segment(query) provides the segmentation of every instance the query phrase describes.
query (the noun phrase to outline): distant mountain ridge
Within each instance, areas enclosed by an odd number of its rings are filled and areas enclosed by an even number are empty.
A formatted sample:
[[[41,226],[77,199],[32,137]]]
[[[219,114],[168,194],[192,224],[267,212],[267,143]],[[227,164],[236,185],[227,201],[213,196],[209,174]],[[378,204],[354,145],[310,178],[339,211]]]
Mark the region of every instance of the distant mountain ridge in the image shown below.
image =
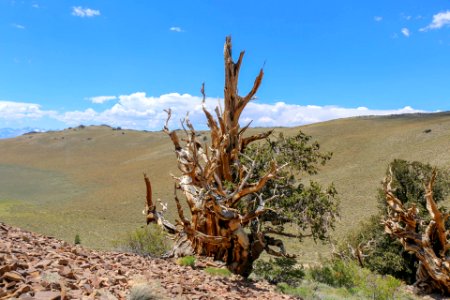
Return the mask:
[[[43,132],[43,130],[29,127],[24,127],[26,128],[0,128],[0,139],[9,138],[13,138],[21,135],[26,133],[33,132]]]

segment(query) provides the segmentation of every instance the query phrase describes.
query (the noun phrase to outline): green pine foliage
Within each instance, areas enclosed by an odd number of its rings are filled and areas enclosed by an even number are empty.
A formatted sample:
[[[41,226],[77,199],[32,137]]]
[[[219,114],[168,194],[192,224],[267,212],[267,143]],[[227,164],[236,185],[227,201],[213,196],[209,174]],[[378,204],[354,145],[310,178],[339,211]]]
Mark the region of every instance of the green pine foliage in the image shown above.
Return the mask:
[[[262,199],[269,199],[274,195],[280,195],[273,201],[267,201],[266,206],[270,209],[253,226],[260,229],[270,227],[272,231],[284,233],[286,223],[294,224],[295,231],[292,235],[297,237],[301,240],[305,235],[311,235],[316,240],[328,240],[330,232],[334,229],[335,222],[338,217],[338,207],[337,192],[332,184],[325,188],[315,181],[310,181],[308,185],[300,181],[302,175],[313,175],[318,173],[320,167],[332,158],[332,152],[321,152],[319,144],[309,136],[300,131],[296,136],[287,137],[280,133],[276,138],[269,139],[262,143],[252,145],[246,149],[246,155],[242,157],[242,163],[249,165],[249,156],[255,161],[253,176],[250,181],[257,182],[268,170],[272,161],[276,161],[277,166],[286,166],[279,171],[277,178],[268,181],[262,191]],[[255,200],[255,208],[260,204]]]
[[[255,264],[254,269],[254,273],[257,278],[264,279],[273,284],[284,283],[288,284],[290,286],[297,286],[301,281],[305,275],[303,267],[297,265],[297,263],[294,259],[282,257],[279,258],[271,259],[268,261],[258,260]]]
[[[79,234],[76,234],[74,240],[74,244],[77,245],[81,244],[81,239]]]

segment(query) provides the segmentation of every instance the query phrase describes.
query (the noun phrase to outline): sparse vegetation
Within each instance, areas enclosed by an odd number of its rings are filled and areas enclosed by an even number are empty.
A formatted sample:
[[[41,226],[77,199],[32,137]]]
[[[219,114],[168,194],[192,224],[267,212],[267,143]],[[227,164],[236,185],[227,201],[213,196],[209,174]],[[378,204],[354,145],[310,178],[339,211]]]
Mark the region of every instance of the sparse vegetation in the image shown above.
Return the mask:
[[[313,280],[338,288],[346,288],[350,294],[363,296],[368,299],[380,299],[380,300],[397,298],[397,294],[402,284],[401,281],[389,275],[383,276],[374,273],[367,269],[359,267],[354,261],[347,261],[338,259],[334,259],[323,264],[323,265],[314,267],[309,270],[309,275]]]
[[[141,255],[146,255],[154,257],[158,257],[165,253],[170,247],[166,234],[162,229],[154,224],[147,225],[149,226],[144,226],[126,234],[123,238],[114,242],[115,247],[122,251],[126,251],[134,253]]]
[[[193,256],[185,256],[177,259],[177,264],[179,264],[181,266],[187,266],[194,267],[195,265],[196,258]]]
[[[74,244],[77,245],[81,244],[81,239],[79,234],[76,234],[74,240]]]
[[[232,274],[229,270],[225,268],[207,267],[204,271],[209,274],[213,276],[228,277],[230,277]]]
[[[305,276],[305,272],[303,267],[297,265],[296,260],[289,258],[271,258],[267,261],[260,260],[255,263],[254,271],[255,277],[264,279],[273,284],[284,283],[288,284],[290,286],[297,286]]]

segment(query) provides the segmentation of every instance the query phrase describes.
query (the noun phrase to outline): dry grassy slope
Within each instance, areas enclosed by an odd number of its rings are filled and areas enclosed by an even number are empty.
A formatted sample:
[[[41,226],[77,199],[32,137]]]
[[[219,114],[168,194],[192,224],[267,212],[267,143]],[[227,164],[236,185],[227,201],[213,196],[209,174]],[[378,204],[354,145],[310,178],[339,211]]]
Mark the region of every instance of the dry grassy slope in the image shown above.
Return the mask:
[[[55,132],[22,136],[14,139],[0,140],[0,172],[1,180],[0,205],[0,219],[12,224],[57,236],[71,241],[76,233],[80,234],[83,242],[88,245],[104,248],[110,246],[110,240],[116,237],[117,233],[135,227],[143,222],[142,210],[144,205],[145,188],[142,173],[147,172],[152,178],[156,198],[171,194],[172,189],[169,173],[176,171],[170,141],[161,133],[156,132],[152,133],[133,131],[114,131],[108,127],[88,127],[84,129],[74,129]],[[22,189],[22,193],[14,192]],[[56,193],[60,198],[54,197]],[[7,178],[9,184],[5,184]]]
[[[160,132],[114,131],[108,127],[89,127],[46,133],[22,136],[14,139],[0,140],[0,220],[71,241],[78,232],[84,244],[95,247],[108,248],[119,233],[143,224],[142,212],[145,190],[141,174],[146,171],[151,178],[155,196],[173,203],[173,182],[169,174],[177,172],[172,146],[168,137]],[[412,115],[385,117],[363,117],[337,120],[300,127],[305,132],[315,137],[320,143],[324,151],[334,151],[334,157],[316,178],[325,184],[333,181],[339,191],[342,207],[342,219],[337,230],[337,237],[344,234],[376,210],[375,196],[387,165],[394,157],[422,161],[449,168],[450,161],[450,112],[427,115]],[[304,253],[306,261],[314,260],[316,252],[325,249],[308,242],[301,245],[288,245],[296,252]],[[295,134],[299,128],[276,128],[287,134]],[[425,129],[432,129],[428,134]]]

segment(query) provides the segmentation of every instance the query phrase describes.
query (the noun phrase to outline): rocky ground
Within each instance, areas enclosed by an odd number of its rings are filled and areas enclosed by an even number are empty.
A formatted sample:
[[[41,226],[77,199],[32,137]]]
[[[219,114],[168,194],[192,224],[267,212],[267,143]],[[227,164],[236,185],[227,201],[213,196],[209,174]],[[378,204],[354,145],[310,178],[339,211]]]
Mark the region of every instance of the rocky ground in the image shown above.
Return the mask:
[[[169,260],[146,258],[136,255],[127,253],[94,251],[77,246],[52,238],[29,232],[0,223],[0,300],[7,299],[112,299],[253,299],[291,299],[291,297],[274,292],[274,287],[264,282],[247,281],[236,277],[227,278],[211,276],[199,269],[195,270],[189,267],[182,267]]]

